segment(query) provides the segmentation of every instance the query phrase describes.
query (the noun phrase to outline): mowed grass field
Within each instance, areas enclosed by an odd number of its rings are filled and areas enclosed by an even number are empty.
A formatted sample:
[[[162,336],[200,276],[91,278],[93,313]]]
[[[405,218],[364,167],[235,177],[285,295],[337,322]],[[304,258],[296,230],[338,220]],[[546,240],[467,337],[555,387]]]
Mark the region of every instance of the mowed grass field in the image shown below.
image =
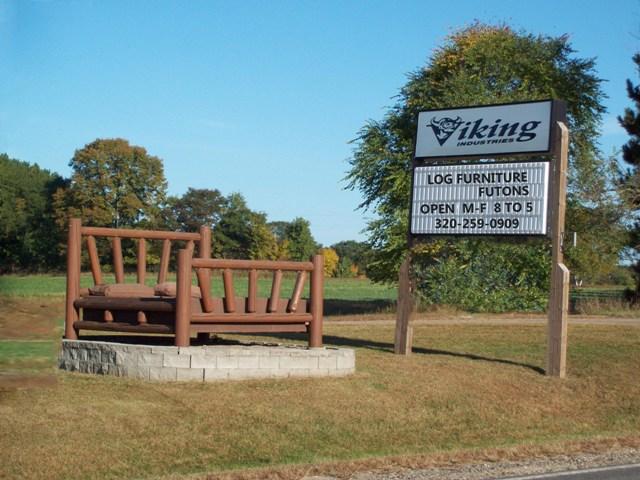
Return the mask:
[[[640,442],[640,326],[576,325],[569,328],[568,378],[564,381],[544,376],[545,327],[534,325],[416,325],[414,329],[414,354],[406,358],[393,355],[393,325],[362,323],[325,322],[325,344],[356,349],[357,374],[345,378],[265,380],[200,384],[147,383],[133,380],[57,372],[54,365],[61,332],[63,309],[61,292],[41,296],[24,288],[20,294],[0,296],[0,415],[0,478],[68,479],[135,478],[203,478],[230,471],[238,478],[300,478],[305,472],[322,472],[322,464],[386,457],[407,458],[501,448],[525,449],[598,439]],[[304,343],[304,337],[288,336],[260,337],[224,336],[233,339]],[[369,284],[353,284],[363,291],[365,299],[377,300]],[[10,380],[19,372],[27,380],[21,385]],[[2,286],[16,279],[4,277]],[[321,465],[314,468],[296,465]]]
[[[0,275],[0,295],[5,296],[22,297],[39,296],[37,297],[64,296],[66,288],[66,278],[65,274],[55,275],[46,275]],[[395,301],[397,296],[395,288],[373,283],[367,279],[345,278],[326,278],[325,283],[325,298],[356,301],[369,300]],[[234,284],[237,295],[246,295],[247,287],[247,276],[236,275]],[[259,296],[269,296],[271,284],[271,277],[259,277]],[[285,274],[283,278],[282,291],[283,296],[291,293],[296,276]],[[223,291],[221,276],[215,274],[212,278],[212,291],[214,295],[221,295]],[[93,283],[91,274],[81,274],[81,287],[90,287]],[[146,280],[146,284],[151,286],[155,285],[156,277],[148,273]],[[104,283],[114,283],[113,275],[104,274]],[[126,275],[125,283],[136,283],[135,275]],[[168,281],[175,281],[175,275],[169,275]],[[309,292],[307,280],[305,294]],[[196,284],[194,275],[193,283]]]

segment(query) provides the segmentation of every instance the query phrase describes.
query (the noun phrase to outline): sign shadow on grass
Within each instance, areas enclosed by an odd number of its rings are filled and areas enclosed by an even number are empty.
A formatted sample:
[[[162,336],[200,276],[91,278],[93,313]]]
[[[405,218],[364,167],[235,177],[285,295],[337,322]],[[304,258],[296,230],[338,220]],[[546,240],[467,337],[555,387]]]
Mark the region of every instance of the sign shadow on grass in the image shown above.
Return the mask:
[[[465,353],[443,350],[418,347],[413,347],[412,351],[414,354],[431,355],[441,355],[459,358],[464,358],[476,361],[481,361],[501,364],[515,366],[531,370],[542,375],[545,375],[545,370],[538,366],[512,360],[484,356],[465,352]],[[392,353],[395,346],[391,343],[329,335],[324,335],[323,340],[326,345],[341,347],[363,348],[368,349]],[[291,334],[274,334],[262,334],[261,336],[283,339],[302,342],[306,341],[306,335],[293,333]]]

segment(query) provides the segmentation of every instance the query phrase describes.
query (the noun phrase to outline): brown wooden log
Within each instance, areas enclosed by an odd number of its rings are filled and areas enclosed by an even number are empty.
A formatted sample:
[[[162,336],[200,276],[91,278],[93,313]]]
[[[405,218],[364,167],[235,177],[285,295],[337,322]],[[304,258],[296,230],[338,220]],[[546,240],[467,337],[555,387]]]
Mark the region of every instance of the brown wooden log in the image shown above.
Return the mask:
[[[124,283],[124,269],[122,252],[121,239],[118,237],[113,237],[112,242],[112,251],[116,283]]]
[[[187,249],[180,249],[178,255],[176,305],[175,342],[175,346],[189,346],[190,342],[191,303],[191,268],[192,252]]]
[[[74,326],[78,329],[104,331],[111,331],[135,333],[173,334],[174,330],[171,325],[157,324],[147,324],[139,325],[123,322],[114,322],[108,323],[97,321],[77,321]]]
[[[198,268],[228,269],[247,270],[251,269],[272,271],[278,270],[287,271],[312,271],[314,267],[312,262],[275,261],[259,260],[244,260],[222,259],[201,259],[195,258],[192,262],[193,267]]]
[[[236,306],[235,293],[233,283],[233,274],[231,269],[224,269],[223,272],[224,298],[224,302],[225,312],[231,313],[235,312]]]
[[[176,299],[163,297],[143,298],[112,297],[100,296],[91,296],[89,297],[83,297],[76,299],[73,305],[77,308],[82,308],[108,310],[117,311],[121,310],[167,312],[175,312],[176,308]]]
[[[82,227],[81,231],[83,235],[90,235],[104,237],[137,238],[142,238],[158,240],[162,240],[166,239],[171,240],[196,241],[200,241],[200,234],[187,232],[176,232],[160,231],[146,230],[124,229],[97,227]]]
[[[146,284],[145,283],[146,269],[146,240],[143,238],[138,239],[137,262],[137,282],[142,285]]]
[[[322,338],[323,322],[323,303],[324,265],[324,257],[321,255],[315,255],[313,258],[313,270],[311,274],[310,289],[310,312],[313,318],[309,330],[309,347],[314,348],[322,347],[323,342]]]
[[[77,218],[70,219],[67,246],[67,277],[66,292],[65,315],[65,338],[75,340],[78,338],[77,329],[74,325],[79,319],[78,311],[75,303],[80,297],[80,273],[81,251],[81,220]]]
[[[292,324],[272,324],[274,325],[264,324],[203,324],[191,325],[191,332],[228,333],[294,333],[307,332],[308,328],[304,323]]]
[[[103,283],[102,275],[99,260],[96,244],[95,237],[90,235],[86,237],[87,249],[88,253],[90,262],[90,266],[92,273],[94,285],[98,285]]]
[[[282,270],[276,270],[274,273],[272,283],[271,293],[268,304],[267,311],[270,312],[277,312],[278,308],[282,278]]]
[[[205,269],[196,269],[196,273],[201,294],[201,302],[202,308],[204,312],[212,312],[214,308],[214,303],[211,294],[210,288],[204,287],[207,283],[208,278],[205,274],[209,271]]]
[[[246,309],[248,313],[252,313],[256,312],[256,308],[257,288],[258,273],[256,269],[249,270],[248,283],[248,293],[247,298]]]
[[[190,250],[192,253],[193,255],[194,247],[194,241],[190,240],[191,241],[188,241],[186,245],[186,249]]]
[[[138,311],[137,314],[137,320],[138,324],[145,324],[147,323],[147,319],[146,315],[144,311]]]
[[[201,297],[202,309],[206,312],[211,312],[213,309],[213,302],[211,296],[211,273],[209,269],[196,269],[198,282],[201,292]],[[199,257],[205,259],[211,259],[211,229],[207,226],[200,226],[200,239],[198,251]]]
[[[108,310],[105,310],[104,313],[103,317],[105,322],[113,322],[114,318],[112,312]]]
[[[166,282],[168,272],[170,256],[171,244],[171,240],[167,239],[163,239],[163,244],[161,256],[160,265],[157,282],[158,284]]]
[[[306,278],[306,272],[304,271],[298,272],[298,273],[292,295],[287,307],[287,312],[296,312],[303,290]]]
[[[245,313],[206,313],[196,314],[194,313],[191,320],[192,324],[212,322],[221,323],[250,323],[252,322],[259,323],[263,322],[268,323],[304,323],[313,321],[312,315],[308,313],[283,313],[285,314],[271,313],[261,314],[255,313],[251,314]]]

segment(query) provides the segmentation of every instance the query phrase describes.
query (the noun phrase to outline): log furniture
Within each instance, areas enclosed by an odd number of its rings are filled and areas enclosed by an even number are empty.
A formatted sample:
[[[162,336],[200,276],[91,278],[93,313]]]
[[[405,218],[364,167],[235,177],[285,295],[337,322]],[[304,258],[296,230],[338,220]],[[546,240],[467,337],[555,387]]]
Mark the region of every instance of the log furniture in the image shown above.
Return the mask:
[[[175,346],[189,346],[192,335],[207,336],[211,333],[307,332],[310,347],[322,347],[323,287],[323,257],[318,255],[308,262],[211,259],[211,233],[209,227],[202,227],[198,233],[155,231],[103,228],[82,226],[80,219],[71,219],[68,237],[65,339],[77,339],[80,330],[90,330],[175,335]],[[161,240],[163,245],[156,287],[145,287],[146,261],[146,240]],[[110,237],[116,284],[104,285],[96,243],[96,237]],[[137,284],[124,283],[124,272],[121,238],[137,239]],[[95,287],[84,291],[80,289],[81,254],[83,236]],[[186,248],[178,250],[177,285],[166,284],[172,242],[176,241],[186,242]],[[258,298],[258,271],[272,273],[271,293],[268,298]],[[234,289],[233,271],[246,271],[248,282],[247,297],[237,296]],[[296,280],[290,299],[280,298],[283,272],[297,272]],[[219,298],[211,295],[211,271],[221,272],[225,296]],[[309,299],[302,299],[306,277],[310,277]],[[194,271],[198,286],[192,285]],[[197,244],[198,257],[193,256]]]

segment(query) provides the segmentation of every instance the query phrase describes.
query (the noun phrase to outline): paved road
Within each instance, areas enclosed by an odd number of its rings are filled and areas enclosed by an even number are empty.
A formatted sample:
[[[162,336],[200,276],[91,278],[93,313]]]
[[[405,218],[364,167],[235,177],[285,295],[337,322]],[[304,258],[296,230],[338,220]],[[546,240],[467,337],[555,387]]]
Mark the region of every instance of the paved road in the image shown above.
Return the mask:
[[[502,480],[640,480],[640,463],[634,465],[630,465],[596,468],[585,470],[580,470],[561,473],[557,473],[515,477],[509,477]]]

